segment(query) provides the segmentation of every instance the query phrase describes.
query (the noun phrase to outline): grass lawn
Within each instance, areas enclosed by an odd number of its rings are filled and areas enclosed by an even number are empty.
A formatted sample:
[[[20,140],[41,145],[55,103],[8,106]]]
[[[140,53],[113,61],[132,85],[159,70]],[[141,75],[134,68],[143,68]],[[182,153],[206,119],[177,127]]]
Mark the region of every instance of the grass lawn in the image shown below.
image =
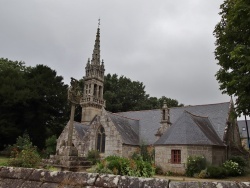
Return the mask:
[[[7,157],[0,156],[0,166],[6,166],[8,159]]]

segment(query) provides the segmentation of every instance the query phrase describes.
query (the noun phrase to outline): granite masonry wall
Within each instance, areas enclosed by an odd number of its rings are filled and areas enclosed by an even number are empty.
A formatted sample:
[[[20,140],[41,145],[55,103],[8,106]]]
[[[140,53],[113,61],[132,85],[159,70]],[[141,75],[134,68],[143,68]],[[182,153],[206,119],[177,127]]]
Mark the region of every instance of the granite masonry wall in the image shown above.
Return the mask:
[[[155,146],[155,162],[157,166],[161,166],[164,172],[170,171],[173,172],[183,174],[185,173],[186,163],[188,156],[203,156],[206,158],[207,162],[214,165],[218,165],[222,164],[225,160],[226,156],[226,152],[225,147],[202,146],[195,146],[175,145],[169,145],[167,146]],[[171,161],[171,150],[181,150],[181,163],[179,164],[172,164]]]
[[[122,156],[128,158],[130,158],[133,154],[138,152],[140,148],[138,146],[134,146],[126,145],[124,144],[122,147]]]
[[[70,171],[58,172],[39,169],[25,168],[0,167],[0,188],[35,188],[39,187],[44,188],[81,188],[85,187],[92,188],[102,188],[106,187],[113,188],[125,188],[129,187],[134,188],[155,188],[153,187],[166,188],[245,188],[250,187],[250,182],[229,182],[231,181],[223,182],[180,182],[170,181],[166,179],[146,178],[141,178],[125,176],[92,173],[78,172],[68,172]]]

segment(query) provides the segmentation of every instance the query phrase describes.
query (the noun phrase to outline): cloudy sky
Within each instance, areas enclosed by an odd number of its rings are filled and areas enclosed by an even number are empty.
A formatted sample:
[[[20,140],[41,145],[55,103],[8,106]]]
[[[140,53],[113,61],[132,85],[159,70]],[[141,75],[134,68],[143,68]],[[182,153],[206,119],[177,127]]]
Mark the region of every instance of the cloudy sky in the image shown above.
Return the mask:
[[[215,49],[213,31],[216,24],[220,21],[219,7],[223,0],[160,0],[156,1],[150,0],[123,1],[119,0],[5,0],[0,0],[0,56],[13,60],[24,61],[27,65],[46,64],[64,77],[64,81],[68,84],[71,76],[80,79],[85,75],[85,67],[87,60],[92,54],[99,16],[101,20],[101,57],[105,63],[106,73],[123,75],[135,81],[143,82],[146,87],[146,92],[152,96],[157,97],[166,96],[177,100],[186,105],[205,104],[229,101],[229,96],[222,95],[214,75],[219,68],[216,64],[213,53]]]

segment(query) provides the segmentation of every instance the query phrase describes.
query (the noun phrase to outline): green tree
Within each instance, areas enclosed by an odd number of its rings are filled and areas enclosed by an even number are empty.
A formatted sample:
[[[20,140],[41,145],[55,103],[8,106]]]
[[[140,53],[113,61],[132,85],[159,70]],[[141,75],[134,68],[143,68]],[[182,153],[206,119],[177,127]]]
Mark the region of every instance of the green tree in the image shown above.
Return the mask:
[[[24,77],[26,69],[23,62],[13,61],[4,58],[0,58],[0,149],[3,149],[4,145],[13,144],[18,136],[21,135],[24,129],[20,122],[21,122],[22,117],[19,112],[22,112],[24,108],[27,104],[29,90],[26,86],[26,81]]]
[[[137,110],[138,107],[144,99],[145,95],[145,91],[144,90],[145,86],[140,82],[131,81],[130,79],[123,76],[119,77],[115,74],[111,76],[109,73],[105,78],[104,87],[104,97],[106,100],[106,106],[107,110],[114,112],[118,112],[132,110]]]
[[[145,91],[145,87],[142,82],[136,81],[130,81],[132,80],[123,76],[119,77],[118,77],[117,73],[112,75],[108,74],[105,78],[104,85],[104,97],[106,101],[106,109],[109,111],[114,112],[133,111],[142,110],[157,109],[162,107],[164,99],[165,100],[166,100],[168,107],[174,107],[182,105],[183,104],[179,104],[177,100],[168,98],[167,99],[164,95],[163,97],[159,99],[156,97],[150,97]]]
[[[175,99],[168,98],[164,96],[163,96],[158,100],[159,102],[159,107],[160,109],[163,105],[164,101],[166,101],[168,108],[175,107],[180,107],[185,106],[181,103],[180,105],[179,102]]]
[[[66,122],[69,118],[68,113],[69,109],[67,101],[67,90],[68,86],[63,83],[63,77],[57,75],[56,71],[53,70],[47,66],[43,65],[38,65],[29,69],[26,74],[26,78],[27,86],[30,90],[30,94],[31,96],[26,107],[25,111],[23,112],[24,122],[29,133],[35,145],[36,145],[40,148],[43,148],[45,144],[45,139],[55,134],[58,136],[61,132]]]
[[[41,149],[45,146],[45,139],[53,135],[59,135],[64,127],[66,122],[69,118],[69,109],[67,101],[67,86],[62,82],[63,78],[61,76],[57,76],[56,72],[48,67],[43,65],[38,65],[35,67],[26,67],[23,62],[11,61],[10,60],[1,58],[0,61],[0,80],[1,78],[0,87],[0,149],[3,149],[4,145],[13,144],[18,136],[22,135],[23,131],[27,130],[33,143]]]
[[[220,85],[220,89],[223,93],[227,93],[228,95],[237,97],[236,104],[236,111],[238,116],[242,113],[250,116],[250,0],[225,0],[223,4],[220,6],[221,10],[220,14],[221,16],[221,20],[216,26],[214,31],[214,35],[216,38],[216,42],[215,57],[218,61],[220,68],[216,75],[216,77]]]

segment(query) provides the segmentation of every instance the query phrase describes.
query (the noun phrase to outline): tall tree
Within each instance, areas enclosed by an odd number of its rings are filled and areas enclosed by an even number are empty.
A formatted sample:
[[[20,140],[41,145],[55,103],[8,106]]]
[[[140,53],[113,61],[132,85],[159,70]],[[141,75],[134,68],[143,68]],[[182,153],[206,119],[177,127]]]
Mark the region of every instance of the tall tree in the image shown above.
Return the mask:
[[[139,104],[140,106],[143,100],[144,102],[145,93],[144,88],[146,87],[142,84],[144,83],[132,81],[128,78],[122,76],[118,78],[118,75],[115,74],[111,76],[109,73],[105,78],[104,87],[104,97],[107,101],[106,105],[107,109],[113,112],[118,112],[132,110],[139,110]]]
[[[145,87],[142,82],[136,81],[130,81],[132,80],[123,76],[119,77],[118,77],[117,73],[112,75],[108,74],[105,78],[104,85],[104,97],[106,101],[106,108],[108,111],[115,112],[133,111],[140,110],[144,110],[161,108],[163,104],[163,101],[166,100],[168,106],[171,107],[182,105],[183,104],[179,104],[177,100],[164,97],[163,97],[159,99],[155,97],[150,97],[145,91]]]
[[[220,6],[221,10],[220,14],[221,16],[221,21],[215,26],[214,34],[216,38],[216,42],[215,57],[218,61],[220,68],[216,75],[216,77],[220,85],[220,89],[221,89],[223,93],[226,93],[237,98],[236,103],[236,110],[238,117],[242,113],[246,115],[250,115],[250,0],[225,0],[223,4]]]
[[[34,67],[29,68],[25,76],[28,88],[30,89],[30,93],[31,97],[28,102],[26,109],[23,114],[26,127],[33,141],[34,144],[41,148],[44,147],[45,141],[46,138],[55,134],[58,136],[61,132],[66,122],[69,118],[69,107],[67,101],[67,90],[68,86],[63,83],[63,76],[57,76],[56,71],[44,65],[38,65]]]
[[[3,149],[4,145],[13,144],[18,136],[22,135],[25,130],[27,130],[34,144],[43,149],[45,143],[45,139],[55,134],[59,136],[66,122],[69,118],[69,108],[67,105],[67,86],[62,82],[63,78],[61,76],[57,76],[56,72],[48,67],[43,65],[38,65],[35,67],[26,67],[23,62],[11,61],[10,60],[1,58],[0,61],[0,133],[0,149]]]
[[[26,69],[23,62],[13,61],[4,58],[0,58],[0,149],[3,149],[4,146],[8,144],[13,144],[18,136],[23,134],[22,133],[23,128],[20,122],[22,118],[19,112],[22,112],[24,108],[27,104],[29,89],[26,88],[26,81],[24,76]]]

